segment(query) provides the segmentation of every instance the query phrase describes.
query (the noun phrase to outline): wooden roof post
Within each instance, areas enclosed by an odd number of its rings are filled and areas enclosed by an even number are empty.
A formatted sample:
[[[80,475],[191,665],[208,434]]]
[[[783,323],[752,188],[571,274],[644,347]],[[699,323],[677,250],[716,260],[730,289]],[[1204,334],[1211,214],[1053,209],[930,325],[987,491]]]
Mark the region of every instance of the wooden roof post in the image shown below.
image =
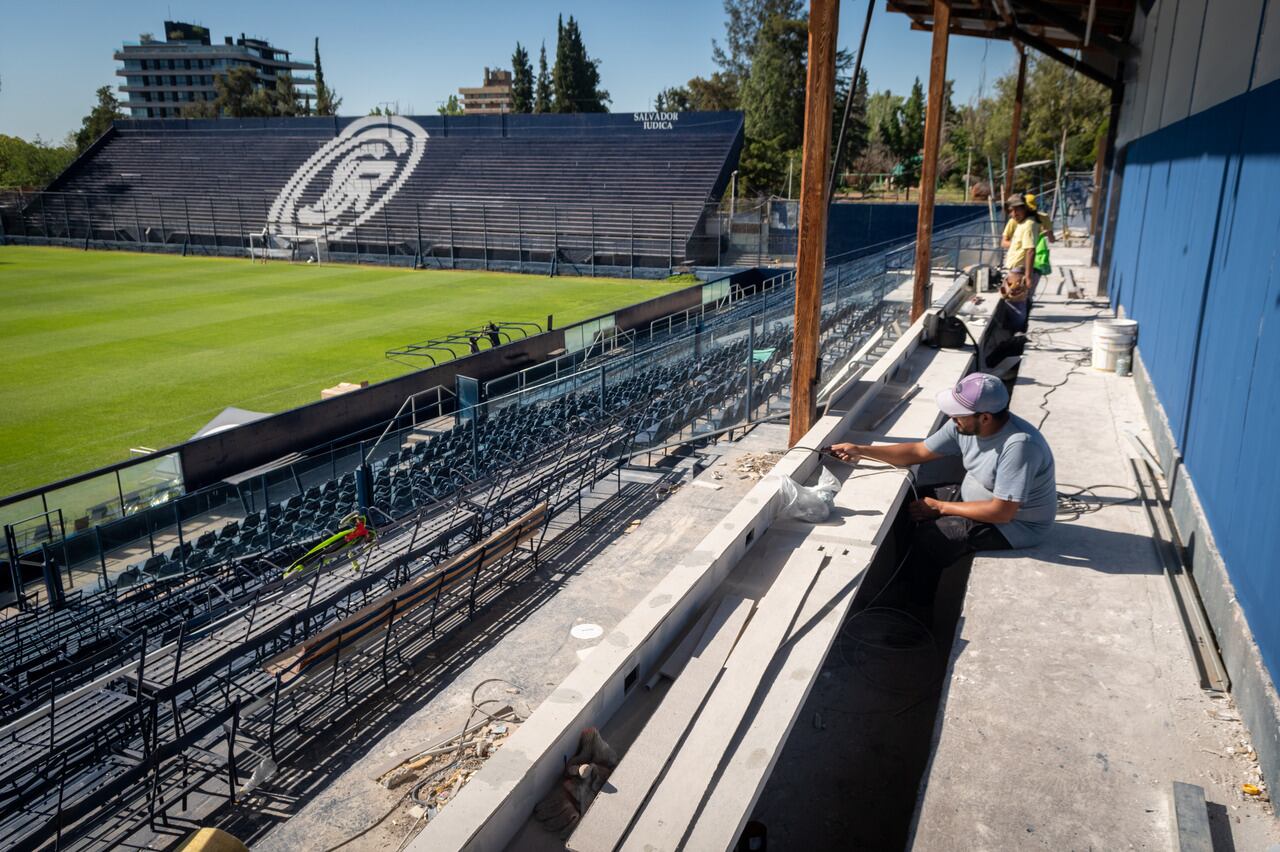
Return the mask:
[[[932,47],[919,198],[913,296],[911,320],[916,320],[925,310],[931,300],[930,272],[932,230],[937,179],[937,164],[940,145],[949,33],[951,9],[945,0],[933,0]]]
[[[827,171],[830,152],[834,93],[838,0],[810,0],[807,79],[798,230],[790,424],[790,445],[795,445],[815,422],[821,303],[825,260],[825,241],[827,221]]]
[[[1017,79],[1012,116],[1012,123],[1008,148],[1007,169],[1000,206],[1015,190],[1015,180],[1021,121],[1024,96],[1027,55],[1025,47],[1020,43],[1015,43],[1019,58]]]

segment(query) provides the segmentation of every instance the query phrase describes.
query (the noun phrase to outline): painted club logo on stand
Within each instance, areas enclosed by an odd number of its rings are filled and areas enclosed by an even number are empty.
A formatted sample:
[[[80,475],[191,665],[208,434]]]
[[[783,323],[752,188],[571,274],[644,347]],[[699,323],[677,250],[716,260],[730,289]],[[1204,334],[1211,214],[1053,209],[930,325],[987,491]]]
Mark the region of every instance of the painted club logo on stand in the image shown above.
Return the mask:
[[[294,173],[270,208],[267,228],[274,237],[285,240],[296,237],[342,240],[370,219],[395,196],[418,165],[425,151],[428,134],[419,124],[400,116],[370,116],[354,121],[337,137],[317,151]]]

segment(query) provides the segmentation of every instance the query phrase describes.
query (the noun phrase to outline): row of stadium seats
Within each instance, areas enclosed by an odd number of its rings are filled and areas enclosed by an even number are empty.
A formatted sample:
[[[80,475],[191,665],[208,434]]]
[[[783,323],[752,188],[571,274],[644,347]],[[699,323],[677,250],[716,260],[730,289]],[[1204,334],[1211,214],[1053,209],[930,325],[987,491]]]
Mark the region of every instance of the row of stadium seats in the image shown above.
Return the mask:
[[[570,446],[574,436],[620,417],[631,446],[616,446],[615,452],[655,445],[683,430],[710,431],[745,419],[747,344],[737,312],[726,312],[735,322],[724,324],[713,314],[703,326],[703,351],[697,351],[688,335],[664,349],[640,351],[609,380],[602,396],[599,385],[535,402],[501,408],[424,441],[402,447],[371,465],[371,521],[397,518],[450,496],[466,483],[514,469],[522,460],[554,446]],[[200,603],[253,594],[261,585],[279,579],[280,571],[321,536],[331,533],[357,503],[356,477],[348,471],[197,535],[189,535],[182,546],[155,555],[112,578],[113,594],[92,595],[47,618],[25,617],[12,621],[12,641],[0,643],[0,680],[12,694],[27,696],[35,679],[53,670],[93,672],[98,664],[77,667],[79,661],[149,629],[170,637],[176,625],[210,609]],[[786,393],[790,374],[790,322],[776,320],[758,325],[755,351],[773,351],[763,362],[753,361],[756,407]],[[822,313],[824,348],[855,346],[874,323],[865,301],[850,300],[837,311],[830,307]]]
[[[423,244],[549,252],[555,247],[607,254],[632,253],[638,256],[683,256],[685,243],[722,178],[739,128],[729,123],[722,132],[673,137],[660,134],[532,138],[431,137],[422,161],[395,198],[344,242],[415,249],[420,233]],[[23,227],[29,234],[71,238],[90,230],[95,239],[244,246],[249,235],[261,232],[274,199],[297,168],[328,139],[281,129],[231,133],[206,130],[144,131],[119,128],[104,144],[50,187],[58,192],[26,206]]]

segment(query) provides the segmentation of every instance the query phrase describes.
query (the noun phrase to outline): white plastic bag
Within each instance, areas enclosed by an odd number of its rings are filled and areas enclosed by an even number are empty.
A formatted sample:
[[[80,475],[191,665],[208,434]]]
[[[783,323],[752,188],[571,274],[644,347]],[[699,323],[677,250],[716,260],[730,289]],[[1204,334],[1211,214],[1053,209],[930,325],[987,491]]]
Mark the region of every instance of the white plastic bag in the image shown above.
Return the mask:
[[[831,472],[823,467],[818,483],[814,486],[800,486],[788,476],[778,473],[770,474],[780,479],[780,491],[783,502],[781,511],[784,516],[812,523],[820,523],[828,518],[834,506],[834,500],[840,486],[839,482]]]

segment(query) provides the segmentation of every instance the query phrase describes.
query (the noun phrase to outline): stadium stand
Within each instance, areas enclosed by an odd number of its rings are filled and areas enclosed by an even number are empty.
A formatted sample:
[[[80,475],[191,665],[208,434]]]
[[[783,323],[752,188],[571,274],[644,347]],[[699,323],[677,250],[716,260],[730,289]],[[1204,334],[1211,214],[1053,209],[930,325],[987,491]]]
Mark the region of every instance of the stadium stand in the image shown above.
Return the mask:
[[[285,732],[318,723],[357,695],[375,695],[389,683],[391,661],[406,641],[414,654],[494,600],[537,556],[541,525],[581,500],[584,490],[635,454],[764,418],[786,406],[791,364],[791,273],[745,297],[688,314],[624,356],[616,352],[580,363],[578,371],[456,413],[453,424],[423,441],[392,432],[387,450],[360,467],[302,483],[292,495],[247,507],[219,527],[116,572],[101,593],[79,597],[62,610],[46,605],[10,618],[0,653],[0,831],[19,848],[72,848],[123,842],[176,807],[185,810],[197,790],[216,807],[228,794],[208,794],[210,780],[223,779],[232,799],[243,777],[288,747]],[[868,341],[894,327],[899,308],[886,306],[882,296],[903,279],[896,267],[910,256],[901,250],[828,267],[821,318],[824,373],[842,369]],[[353,508],[363,505],[378,525],[379,540],[356,560],[342,552],[289,579],[281,571]]]
[[[709,262],[689,254],[706,241],[690,241],[706,210],[723,194],[742,145],[741,113],[685,113],[660,131],[631,114],[428,117],[121,121],[41,194],[25,200],[18,214],[2,222],[6,239],[245,255],[266,232],[266,250],[288,257],[321,245],[325,256],[375,262],[514,268],[557,266],[666,269],[687,261]],[[391,123],[422,134],[420,157],[384,145]],[[314,208],[302,225],[287,199]]]

